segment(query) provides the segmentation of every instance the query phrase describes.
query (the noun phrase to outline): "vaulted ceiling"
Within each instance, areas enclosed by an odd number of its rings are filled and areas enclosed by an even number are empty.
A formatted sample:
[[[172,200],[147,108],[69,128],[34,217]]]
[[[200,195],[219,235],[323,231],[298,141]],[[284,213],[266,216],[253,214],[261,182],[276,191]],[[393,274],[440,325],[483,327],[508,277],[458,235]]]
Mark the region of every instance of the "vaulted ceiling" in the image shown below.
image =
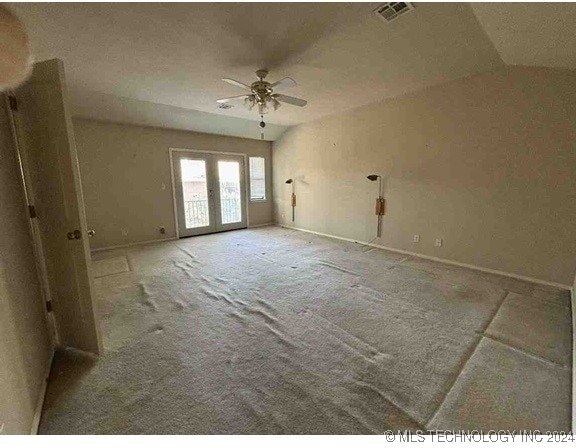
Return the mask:
[[[260,132],[243,124],[245,120],[258,121],[259,117],[239,104],[229,110],[219,110],[215,101],[218,97],[238,95],[243,91],[221,81],[224,76],[250,84],[255,79],[254,70],[265,67],[270,70],[269,81],[290,75],[299,85],[284,93],[309,100],[308,106],[302,109],[287,105],[265,117],[268,122],[277,125],[267,138],[274,139],[285,127],[473,74],[492,70],[505,64],[542,65],[576,67],[576,42],[572,30],[576,22],[576,8],[573,3],[551,8],[545,4],[524,4],[415,3],[415,10],[390,23],[385,23],[371,13],[380,3],[173,3],[169,4],[151,3],[18,3],[10,5],[27,26],[36,60],[59,57],[63,59],[76,114],[96,118],[108,118],[107,111],[115,108],[120,120],[142,122],[142,105],[159,104],[157,114],[150,111],[148,121],[158,115],[165,123],[177,110],[183,123],[190,122],[193,130],[204,130],[204,123],[212,122],[209,132],[256,137]],[[181,127],[185,124],[172,123],[171,127]]]
[[[537,66],[576,69],[576,3],[471,3],[473,11],[505,63],[511,65]]]

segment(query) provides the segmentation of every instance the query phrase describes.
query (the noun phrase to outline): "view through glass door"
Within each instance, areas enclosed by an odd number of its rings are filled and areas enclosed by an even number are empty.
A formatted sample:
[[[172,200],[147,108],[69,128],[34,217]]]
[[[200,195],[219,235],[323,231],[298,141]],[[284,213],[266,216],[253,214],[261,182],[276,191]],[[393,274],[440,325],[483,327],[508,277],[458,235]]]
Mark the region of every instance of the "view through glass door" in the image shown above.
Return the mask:
[[[190,236],[221,231],[237,229],[246,227],[246,211],[245,200],[246,196],[244,168],[244,157],[240,155],[235,155],[174,150],[172,154],[178,227],[180,236]]]

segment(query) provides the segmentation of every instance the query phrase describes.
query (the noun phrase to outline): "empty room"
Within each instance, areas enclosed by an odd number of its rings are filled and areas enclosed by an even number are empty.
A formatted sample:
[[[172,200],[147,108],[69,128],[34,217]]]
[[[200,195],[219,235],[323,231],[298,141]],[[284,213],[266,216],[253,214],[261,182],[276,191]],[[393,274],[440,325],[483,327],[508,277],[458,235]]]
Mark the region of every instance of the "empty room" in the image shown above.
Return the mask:
[[[379,435],[358,441],[373,444],[415,437],[428,442],[454,441],[449,435],[460,434],[464,441],[538,441],[573,441],[573,315],[576,262],[576,9],[575,3],[261,3],[4,3],[0,11],[0,434],[80,435]]]

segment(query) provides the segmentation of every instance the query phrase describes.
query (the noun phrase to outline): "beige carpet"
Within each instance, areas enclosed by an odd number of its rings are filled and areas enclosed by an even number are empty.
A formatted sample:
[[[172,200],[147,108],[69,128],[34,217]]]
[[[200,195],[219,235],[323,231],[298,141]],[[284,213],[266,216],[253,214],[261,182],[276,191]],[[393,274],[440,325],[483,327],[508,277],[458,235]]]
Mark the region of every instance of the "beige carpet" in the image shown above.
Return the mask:
[[[130,270],[127,258],[124,254],[123,256],[112,257],[100,259],[93,260],[92,265],[93,277],[96,278],[128,272]]]
[[[107,352],[97,361],[70,350],[58,353],[52,372],[40,428],[40,433],[180,433],[219,434],[381,433],[388,429],[451,429],[570,430],[571,324],[568,292],[276,227],[268,227],[192,238],[94,254],[104,275],[96,279]],[[126,273],[120,258],[125,256],[130,270]]]

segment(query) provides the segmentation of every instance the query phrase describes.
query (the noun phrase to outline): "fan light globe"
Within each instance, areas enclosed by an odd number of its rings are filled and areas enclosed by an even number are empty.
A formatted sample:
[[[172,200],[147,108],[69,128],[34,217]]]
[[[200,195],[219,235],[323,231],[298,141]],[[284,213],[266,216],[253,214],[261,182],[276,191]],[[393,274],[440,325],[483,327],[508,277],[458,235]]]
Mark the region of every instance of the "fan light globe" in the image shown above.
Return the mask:
[[[32,66],[27,36],[23,25],[19,19],[10,11],[4,6],[0,5],[0,91],[16,87],[25,80],[31,70]]]

